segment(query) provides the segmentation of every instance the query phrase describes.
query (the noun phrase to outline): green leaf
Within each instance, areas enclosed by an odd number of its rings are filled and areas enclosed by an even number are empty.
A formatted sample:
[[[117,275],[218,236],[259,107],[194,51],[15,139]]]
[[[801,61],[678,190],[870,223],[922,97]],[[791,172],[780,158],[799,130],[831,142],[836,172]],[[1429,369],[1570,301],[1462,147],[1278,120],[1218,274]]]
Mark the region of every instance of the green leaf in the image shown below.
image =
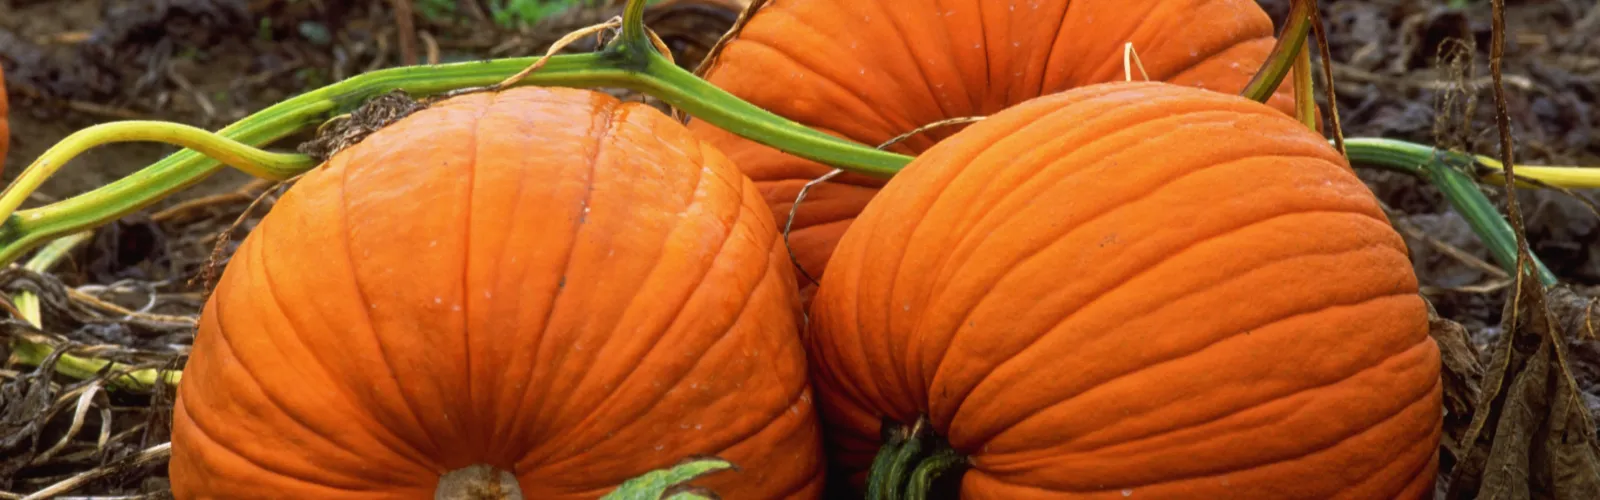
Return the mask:
[[[715,457],[700,457],[691,459],[670,468],[656,470],[626,481],[615,490],[602,498],[606,500],[659,500],[665,498],[673,500],[710,500],[716,497],[708,491],[691,488],[687,489],[681,488],[686,483],[713,473],[736,468],[731,462]]]

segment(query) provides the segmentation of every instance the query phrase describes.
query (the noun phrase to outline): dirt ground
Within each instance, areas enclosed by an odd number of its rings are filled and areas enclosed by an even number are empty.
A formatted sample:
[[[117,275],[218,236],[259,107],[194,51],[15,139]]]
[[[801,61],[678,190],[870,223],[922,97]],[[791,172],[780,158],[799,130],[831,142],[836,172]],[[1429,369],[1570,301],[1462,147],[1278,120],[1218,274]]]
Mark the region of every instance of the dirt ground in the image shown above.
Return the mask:
[[[0,0],[0,56],[12,101],[12,149],[4,160],[3,183],[67,134],[97,123],[126,119],[168,119],[214,130],[294,94],[362,72],[402,64],[402,53],[390,1],[272,0]],[[1490,6],[1485,0],[1324,0],[1341,118],[1346,136],[1395,138],[1495,155],[1498,146],[1489,81]],[[1600,166],[1600,13],[1596,0],[1509,1],[1505,75],[1518,164]],[[201,304],[206,260],[221,235],[265,186],[238,172],[226,171],[165,202],[105,229],[43,288],[94,286],[109,301],[133,302],[152,314],[192,315]],[[1480,347],[1496,338],[1511,284],[1503,274],[1474,261],[1491,260],[1464,220],[1450,210],[1437,189],[1406,175],[1362,168],[1362,176],[1389,207],[1410,246],[1425,293],[1442,317],[1461,323]],[[164,441],[170,394],[103,393],[116,437],[99,452],[92,443],[70,445],[52,461],[0,459],[0,492],[30,492],[106,463],[125,464],[72,490],[74,494],[164,495],[165,460],[128,465],[138,453]],[[1600,287],[1600,190],[1571,193],[1529,189],[1520,193],[1532,250],[1564,281],[1582,287]],[[604,7],[570,10],[537,24],[507,29],[471,12],[433,18],[418,15],[416,57],[447,61],[538,54],[558,35],[615,15]],[[80,193],[145,167],[176,149],[150,144],[119,144],[94,149],[77,158],[30,200],[33,206]],[[708,2],[677,2],[683,5],[659,12],[651,24],[674,47],[682,64],[693,65],[738,14]],[[41,448],[12,438],[40,407],[20,402],[54,399],[63,389],[13,371],[0,378],[0,451]],[[157,353],[182,354],[193,324],[170,324],[105,324],[98,335]],[[1440,42],[1453,38],[1472,41],[1477,54],[1470,68],[1441,61]],[[1591,411],[1600,407],[1592,388],[1600,382],[1600,355],[1578,367]],[[72,411],[65,407],[28,435],[60,437]],[[1438,112],[1471,99],[1477,103],[1467,120]],[[1288,11],[1288,0],[1260,0],[1279,23]],[[1504,191],[1486,186],[1490,198],[1502,203]],[[231,242],[248,230],[254,217],[247,217]]]

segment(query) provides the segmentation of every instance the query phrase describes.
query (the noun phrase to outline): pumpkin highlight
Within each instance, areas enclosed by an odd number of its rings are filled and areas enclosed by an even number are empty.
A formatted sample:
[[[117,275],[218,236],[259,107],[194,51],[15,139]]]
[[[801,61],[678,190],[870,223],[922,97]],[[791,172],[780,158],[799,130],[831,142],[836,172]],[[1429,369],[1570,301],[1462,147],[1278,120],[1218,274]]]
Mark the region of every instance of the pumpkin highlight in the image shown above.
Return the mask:
[[[177,498],[427,498],[445,474],[479,465],[513,474],[525,498],[597,498],[629,479],[698,455],[717,455],[740,468],[695,481],[727,498],[815,497],[821,489],[821,447],[799,334],[798,299],[779,236],[753,185],[726,158],[654,108],[589,91],[532,87],[457,97],[417,112],[337,154],[294,186],[241,244],[207,305],[175,407],[171,477]]]
[[[953,135],[915,160],[871,201],[843,237],[811,306],[809,353],[832,459],[859,483],[879,447],[883,419],[907,425],[922,418],[971,464],[961,482],[963,498],[1431,498],[1441,426],[1440,360],[1404,243],[1347,162],[1323,138],[1276,109],[1235,96],[1161,83],[1112,83],[1088,86],[1028,101]]]
[[[776,0],[764,2],[705,68],[705,79],[740,98],[805,125],[874,147],[908,131],[945,119],[989,115],[1029,99],[1085,85],[1124,79],[1124,44],[1131,41],[1151,79],[1231,93],[1241,91],[1275,44],[1272,21],[1254,0],[1044,0],[1031,2],[899,0]],[[796,213],[788,242],[800,266],[812,276],[821,277],[839,236],[883,184],[881,180],[847,174],[812,188]],[[745,139],[696,120],[689,128],[724,152],[757,183],[781,229],[802,186],[832,169]],[[962,127],[945,127],[916,135],[891,148],[906,154],[918,154]],[[1293,115],[1292,88],[1286,83],[1270,102],[1275,108]]]

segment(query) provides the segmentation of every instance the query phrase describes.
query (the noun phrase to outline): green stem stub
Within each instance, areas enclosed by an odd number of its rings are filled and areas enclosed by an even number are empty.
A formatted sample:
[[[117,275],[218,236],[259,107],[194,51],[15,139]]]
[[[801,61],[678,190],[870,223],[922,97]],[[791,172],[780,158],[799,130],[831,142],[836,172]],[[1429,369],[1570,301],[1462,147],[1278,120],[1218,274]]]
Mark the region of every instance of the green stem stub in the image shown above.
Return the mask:
[[[896,500],[907,499],[924,500],[933,496],[955,498],[953,494],[945,495],[943,491],[934,491],[933,482],[946,473],[966,463],[966,457],[933,432],[931,424],[926,417],[921,417],[914,424],[906,425],[886,419],[884,426],[884,443],[868,473],[866,500]]]

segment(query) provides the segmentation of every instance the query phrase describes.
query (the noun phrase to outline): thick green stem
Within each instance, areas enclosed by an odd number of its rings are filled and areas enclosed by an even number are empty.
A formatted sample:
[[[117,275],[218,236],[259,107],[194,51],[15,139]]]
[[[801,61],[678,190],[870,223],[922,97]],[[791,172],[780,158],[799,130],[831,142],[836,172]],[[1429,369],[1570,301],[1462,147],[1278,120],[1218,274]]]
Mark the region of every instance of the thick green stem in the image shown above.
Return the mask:
[[[879,450],[868,472],[869,476],[867,483],[866,500],[881,500],[887,498],[886,491],[889,485],[882,478],[891,467],[892,462],[899,457],[902,449],[910,443],[906,440],[900,439],[897,432],[895,437],[891,437]]]
[[[622,17],[622,32],[620,40],[632,43],[641,47],[647,47],[651,46],[645,32],[646,28],[643,19],[646,2],[638,0],[631,0],[626,3]]]
[[[926,500],[931,492],[933,482],[939,477],[948,471],[959,466],[965,462],[965,457],[955,450],[950,448],[942,448],[916,466],[909,479],[905,498],[912,500]]]
[[[1314,8],[1314,0],[1295,0],[1292,5],[1283,30],[1268,57],[1262,67],[1245,86],[1240,95],[1259,102],[1265,102],[1275,93],[1303,50],[1311,27],[1310,18],[1310,10]]]
[[[1351,163],[1364,164],[1396,170],[1424,177],[1441,190],[1451,204],[1466,220],[1483,242],[1496,262],[1509,273],[1514,273],[1517,265],[1517,238],[1511,226],[1479,188],[1478,184],[1467,174],[1455,167],[1473,165],[1474,156],[1396,140],[1367,138],[1351,138],[1346,143]],[[1554,286],[1558,281],[1554,275],[1536,256],[1532,257],[1539,279],[1547,286]]]
[[[878,479],[883,483],[884,498],[888,500],[899,500],[904,498],[903,491],[907,476],[912,469],[923,449],[923,442],[919,436],[913,435],[899,448],[883,473]]]
[[[314,166],[315,162],[305,155],[266,152],[189,125],[155,121],[123,121],[96,125],[76,132],[49,149],[23,171],[0,195],[0,217],[11,215],[46,180],[73,158],[92,147],[109,143],[142,141],[159,142],[177,145],[196,150],[222,163],[236,167],[258,177],[276,180],[287,179]]]

